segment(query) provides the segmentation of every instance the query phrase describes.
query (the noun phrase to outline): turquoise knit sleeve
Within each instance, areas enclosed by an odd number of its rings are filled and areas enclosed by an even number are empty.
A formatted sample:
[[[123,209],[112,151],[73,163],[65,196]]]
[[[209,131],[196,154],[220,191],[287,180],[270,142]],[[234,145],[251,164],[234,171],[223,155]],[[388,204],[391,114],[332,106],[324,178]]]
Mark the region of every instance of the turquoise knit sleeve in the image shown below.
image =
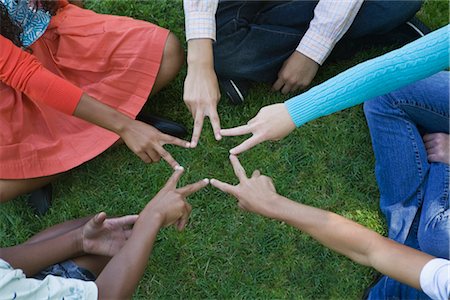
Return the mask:
[[[430,76],[449,67],[449,33],[450,25],[446,26],[400,48],[381,56],[359,64],[351,68],[302,94],[287,100],[285,104],[290,115],[297,127],[317,118],[351,107],[371,98],[385,94],[414,82]]]

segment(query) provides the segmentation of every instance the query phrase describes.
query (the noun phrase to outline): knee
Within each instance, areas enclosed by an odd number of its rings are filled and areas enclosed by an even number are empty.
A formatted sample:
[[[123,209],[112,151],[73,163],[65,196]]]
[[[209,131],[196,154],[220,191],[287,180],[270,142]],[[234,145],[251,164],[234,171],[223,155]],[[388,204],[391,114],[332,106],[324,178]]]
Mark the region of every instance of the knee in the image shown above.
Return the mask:
[[[168,69],[175,75],[179,72],[184,63],[184,50],[178,38],[171,32],[170,32],[166,41],[164,50],[163,55],[162,65],[167,65]]]
[[[11,198],[7,191],[7,189],[4,183],[0,180],[0,204],[8,201],[12,199]]]
[[[448,246],[450,241],[449,234],[450,236],[450,223],[447,215],[439,214],[432,219],[428,221],[423,225],[419,227],[418,236],[418,241],[420,249],[424,252],[434,256],[442,258],[449,259],[449,251],[450,251]]]

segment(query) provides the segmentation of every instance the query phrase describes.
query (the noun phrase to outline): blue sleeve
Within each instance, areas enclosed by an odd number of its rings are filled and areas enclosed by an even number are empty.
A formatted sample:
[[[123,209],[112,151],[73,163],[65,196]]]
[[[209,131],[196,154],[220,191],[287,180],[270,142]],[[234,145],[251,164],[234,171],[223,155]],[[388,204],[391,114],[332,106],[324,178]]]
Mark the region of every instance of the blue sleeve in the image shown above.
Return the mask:
[[[290,115],[297,127],[317,118],[351,107],[377,96],[385,94],[414,82],[430,76],[449,67],[449,34],[450,24],[442,28],[431,33],[398,49],[381,56],[359,64],[351,68],[302,94],[287,100],[285,104]]]

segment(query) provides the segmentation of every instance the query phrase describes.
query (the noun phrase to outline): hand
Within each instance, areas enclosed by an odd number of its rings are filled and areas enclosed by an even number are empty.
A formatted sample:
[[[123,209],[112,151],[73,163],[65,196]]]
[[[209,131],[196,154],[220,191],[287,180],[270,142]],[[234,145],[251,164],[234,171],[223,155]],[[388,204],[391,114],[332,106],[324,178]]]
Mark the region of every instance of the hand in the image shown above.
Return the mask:
[[[237,198],[238,202],[238,206],[242,209],[268,217],[273,218],[276,206],[276,200],[279,198],[271,178],[260,174],[259,170],[254,171],[251,178],[247,178],[245,170],[240,163],[237,157],[231,154],[230,158],[235,174],[239,180],[239,184],[235,186],[220,181],[216,179],[211,179],[211,185],[226,193],[230,194]]]
[[[84,253],[113,257],[122,247],[131,234],[132,229],[131,228],[136,221],[139,215],[131,215],[118,218],[114,218],[106,219],[106,213],[101,212],[89,220],[82,228],[82,243]]]
[[[126,126],[120,132],[121,137],[128,147],[131,150],[142,159],[145,163],[158,162],[161,157],[170,164],[175,169],[179,164],[163,147],[163,145],[168,144],[176,145],[181,147],[188,148],[190,147],[189,143],[175,137],[162,133],[155,128],[140,121],[130,119]]]
[[[296,128],[284,104],[281,103],[267,106],[262,108],[254,118],[252,119],[245,125],[233,128],[221,130],[221,135],[226,136],[237,136],[252,133],[252,136],[237,146],[230,150],[230,154],[237,155],[248,150],[260,143],[269,140],[275,141],[280,140],[286,136]]]
[[[194,127],[191,142],[191,147],[196,147],[202,130],[204,118],[208,116],[212,126],[216,140],[220,140],[220,120],[217,111],[217,106],[220,99],[220,92],[217,77],[214,71],[212,52],[212,41],[207,39],[188,40],[188,68],[184,86],[184,93],[183,98],[194,119]]]
[[[315,61],[304,55],[301,52],[295,51],[284,63],[278,74],[278,78],[273,85],[273,90],[280,91],[284,94],[308,87],[314,78],[318,70],[319,66]]]
[[[181,231],[183,230],[188,221],[189,216],[192,209],[190,204],[186,202],[186,197],[206,186],[209,182],[209,179],[204,179],[193,184],[187,185],[184,187],[176,189],[176,186],[184,170],[182,167],[178,167],[174,172],[165,185],[149,203],[144,210],[144,214],[148,213],[152,215],[152,218],[159,219],[161,222],[161,226],[168,226],[176,223],[177,229]]]
[[[432,134],[428,134],[424,135],[423,139],[428,156],[429,162],[439,162],[443,163],[450,164],[450,143],[449,134],[443,133],[436,133]]]

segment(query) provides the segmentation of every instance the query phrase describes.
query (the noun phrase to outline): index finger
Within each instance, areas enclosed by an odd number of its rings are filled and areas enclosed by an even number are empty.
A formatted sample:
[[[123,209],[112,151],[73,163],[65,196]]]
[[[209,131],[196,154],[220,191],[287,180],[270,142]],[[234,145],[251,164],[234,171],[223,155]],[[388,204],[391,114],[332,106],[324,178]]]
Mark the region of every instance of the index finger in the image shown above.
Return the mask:
[[[241,181],[245,179],[247,179],[246,172],[245,170],[238,159],[237,156],[233,155],[230,155],[230,161],[231,163],[235,174],[238,178]]]
[[[154,148],[160,156],[174,169],[176,169],[177,166],[179,166],[178,162],[173,158],[169,152],[165,150],[162,146],[158,146]]]
[[[195,183],[187,185],[183,187],[177,189],[177,192],[181,194],[185,197],[186,197],[196,192],[209,184],[209,179],[205,179],[199,181]]]
[[[202,130],[204,118],[204,114],[202,113],[196,113],[194,123],[194,127],[191,142],[191,147],[196,147]]]
[[[227,129],[223,129],[219,132],[224,136],[238,136],[251,133],[251,130],[249,125],[247,123],[246,125],[242,125],[237,127]]]
[[[163,187],[165,188],[172,189],[176,189],[176,186],[180,178],[184,171],[184,168],[181,166],[177,166],[179,167],[175,167],[175,170],[171,176],[166,183],[167,184]]]
[[[217,109],[215,108],[213,108],[210,112],[209,116],[210,122],[212,126],[216,141],[221,139],[221,134],[220,121],[219,117],[217,113]]]

